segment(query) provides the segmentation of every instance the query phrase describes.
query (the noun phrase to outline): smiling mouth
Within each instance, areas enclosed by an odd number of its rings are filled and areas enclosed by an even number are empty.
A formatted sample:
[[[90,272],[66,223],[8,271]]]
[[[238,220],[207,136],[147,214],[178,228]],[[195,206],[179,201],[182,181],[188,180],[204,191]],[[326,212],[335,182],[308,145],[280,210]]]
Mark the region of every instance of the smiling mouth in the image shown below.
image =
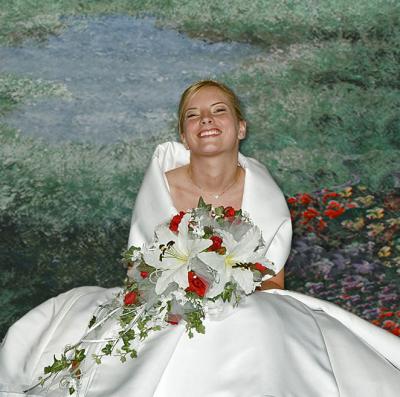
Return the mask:
[[[210,130],[202,131],[197,135],[201,138],[217,136],[221,134],[222,132],[218,129],[212,129]]]

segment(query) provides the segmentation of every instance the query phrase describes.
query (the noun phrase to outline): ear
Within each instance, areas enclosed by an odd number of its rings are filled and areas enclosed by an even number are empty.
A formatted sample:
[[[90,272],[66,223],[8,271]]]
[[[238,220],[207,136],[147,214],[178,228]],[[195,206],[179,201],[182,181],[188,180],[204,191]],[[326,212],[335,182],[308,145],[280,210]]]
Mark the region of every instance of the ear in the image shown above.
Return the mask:
[[[246,121],[244,120],[240,120],[239,123],[239,131],[238,136],[239,140],[243,140],[246,136]]]

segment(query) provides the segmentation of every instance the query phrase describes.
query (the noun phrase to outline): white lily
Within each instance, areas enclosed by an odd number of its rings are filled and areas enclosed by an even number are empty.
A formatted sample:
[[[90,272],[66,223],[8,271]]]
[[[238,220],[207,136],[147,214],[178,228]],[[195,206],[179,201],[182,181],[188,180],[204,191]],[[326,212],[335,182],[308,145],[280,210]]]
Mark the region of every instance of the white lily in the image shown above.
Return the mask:
[[[206,252],[198,254],[198,258],[202,260],[208,266],[217,271],[218,275],[218,279],[206,295],[211,298],[217,296],[223,291],[226,283],[234,279],[247,295],[253,292],[256,286],[253,280],[253,274],[251,270],[233,266],[239,263],[249,263],[260,262],[261,258],[260,253],[255,250],[259,245],[261,236],[261,232],[259,228],[254,225],[238,242],[233,238],[232,234],[223,230],[219,230],[218,233],[223,239],[223,246],[227,248],[225,255],[221,255],[214,252]]]
[[[155,250],[144,252],[144,260],[150,265],[162,271],[161,275],[158,279],[156,284],[155,291],[158,295],[162,294],[171,283],[176,282],[181,288],[185,289],[189,286],[188,279],[188,273],[191,261],[201,252],[211,245],[210,239],[191,238],[188,232],[188,225],[191,215],[185,214],[180,223],[178,229],[178,234],[173,233],[168,227],[164,225],[159,227],[156,232],[158,245]],[[166,245],[163,250],[158,247],[162,244]]]

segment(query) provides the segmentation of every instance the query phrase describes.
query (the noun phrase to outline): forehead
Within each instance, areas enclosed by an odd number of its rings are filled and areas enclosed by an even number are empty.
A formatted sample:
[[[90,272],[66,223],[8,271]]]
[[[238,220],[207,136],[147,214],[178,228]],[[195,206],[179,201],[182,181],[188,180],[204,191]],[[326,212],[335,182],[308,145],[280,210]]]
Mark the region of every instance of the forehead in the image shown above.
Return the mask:
[[[196,107],[211,105],[215,103],[223,102],[228,105],[232,105],[231,100],[227,94],[219,88],[214,86],[207,86],[199,89],[199,90],[188,97],[185,105],[185,109]]]

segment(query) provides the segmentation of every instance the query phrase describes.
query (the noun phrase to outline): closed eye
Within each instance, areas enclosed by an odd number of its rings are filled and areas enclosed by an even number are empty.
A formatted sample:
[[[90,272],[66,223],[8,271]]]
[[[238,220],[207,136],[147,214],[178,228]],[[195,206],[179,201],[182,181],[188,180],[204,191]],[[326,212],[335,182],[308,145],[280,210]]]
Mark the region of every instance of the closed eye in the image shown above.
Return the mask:
[[[226,108],[224,108],[220,107],[222,108],[217,108],[213,111],[216,113],[220,113],[226,111]]]

